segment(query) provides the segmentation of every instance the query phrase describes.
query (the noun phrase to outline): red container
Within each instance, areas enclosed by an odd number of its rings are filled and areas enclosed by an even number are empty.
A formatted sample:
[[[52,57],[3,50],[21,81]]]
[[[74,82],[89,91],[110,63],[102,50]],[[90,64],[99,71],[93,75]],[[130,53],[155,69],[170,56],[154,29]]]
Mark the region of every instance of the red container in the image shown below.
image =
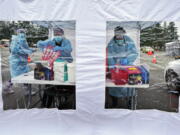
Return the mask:
[[[122,67],[117,67],[113,69],[111,69],[111,80],[117,85],[124,85],[129,83],[129,85],[131,81],[132,84],[136,84],[137,76],[141,74],[141,71],[135,66],[126,66]],[[133,81],[132,79],[132,75],[134,79]]]
[[[111,72],[111,78],[113,82],[117,85],[124,85],[128,83],[128,73],[127,69],[123,68],[114,68],[116,69],[112,69]]]

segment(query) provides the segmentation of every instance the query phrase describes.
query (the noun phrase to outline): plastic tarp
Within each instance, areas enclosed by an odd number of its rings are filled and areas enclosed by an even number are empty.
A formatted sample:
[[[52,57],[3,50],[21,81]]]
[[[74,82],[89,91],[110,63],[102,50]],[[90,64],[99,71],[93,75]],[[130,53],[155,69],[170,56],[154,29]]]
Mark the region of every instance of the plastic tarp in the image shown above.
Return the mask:
[[[112,20],[117,21],[168,21],[180,21],[180,1],[178,0],[171,1],[167,0],[150,0],[152,1],[144,0],[74,0],[15,0],[11,1],[5,0],[0,0],[0,20],[4,21],[19,20],[47,20],[51,21],[56,20],[76,20],[76,87],[76,110],[65,110],[63,111],[55,109],[40,109],[20,110],[0,111],[0,134],[5,135],[17,134],[18,135],[34,135],[38,134],[49,135],[56,135],[60,134],[67,135],[77,135],[75,134],[90,135],[139,135],[143,134],[148,135],[179,135],[180,129],[180,115],[177,113],[171,113],[154,110],[140,110],[134,111],[118,109],[104,110],[105,95],[105,69],[103,65],[105,65],[106,28],[106,21]],[[0,106],[2,109],[2,101],[1,99]]]

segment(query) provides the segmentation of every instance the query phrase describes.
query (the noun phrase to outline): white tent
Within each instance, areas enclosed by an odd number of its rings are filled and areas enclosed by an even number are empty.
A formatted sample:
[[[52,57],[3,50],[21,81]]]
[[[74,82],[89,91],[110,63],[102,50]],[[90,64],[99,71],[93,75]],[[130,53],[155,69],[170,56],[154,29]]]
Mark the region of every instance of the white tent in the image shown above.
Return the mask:
[[[37,135],[41,134],[46,135],[57,135],[61,134],[66,135],[179,135],[180,131],[179,124],[180,126],[180,115],[177,113],[172,113],[155,110],[142,110],[134,111],[119,109],[112,109],[108,110],[104,109],[105,81],[105,70],[104,66],[105,62],[106,22],[107,20],[124,21],[158,21],[167,20],[176,21],[180,20],[180,11],[179,13],[180,4],[179,0],[170,1],[168,0],[140,0],[136,1],[132,0],[61,0],[15,0],[11,1],[5,0],[0,0],[0,20],[45,20],[49,21],[66,20],[76,20],[76,40],[77,50],[76,59],[77,63],[76,78],[76,110],[66,110],[60,111],[56,109],[44,109],[18,110],[0,111],[0,134],[5,135]],[[2,101],[1,99],[0,104],[2,110]]]

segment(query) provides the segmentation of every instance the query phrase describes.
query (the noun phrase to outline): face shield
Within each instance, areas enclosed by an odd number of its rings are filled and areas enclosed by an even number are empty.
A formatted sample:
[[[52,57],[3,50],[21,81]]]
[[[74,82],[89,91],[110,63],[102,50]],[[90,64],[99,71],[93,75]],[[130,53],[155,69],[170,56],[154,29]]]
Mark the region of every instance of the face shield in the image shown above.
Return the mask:
[[[26,38],[26,33],[25,29],[18,29],[17,32],[18,37],[22,39]]]
[[[123,39],[123,37],[125,33],[126,32],[119,30],[121,31],[115,31],[115,37],[118,41],[119,40]]]
[[[54,39],[57,45],[60,44],[63,39],[64,35],[64,30],[60,28],[58,28],[54,30]]]

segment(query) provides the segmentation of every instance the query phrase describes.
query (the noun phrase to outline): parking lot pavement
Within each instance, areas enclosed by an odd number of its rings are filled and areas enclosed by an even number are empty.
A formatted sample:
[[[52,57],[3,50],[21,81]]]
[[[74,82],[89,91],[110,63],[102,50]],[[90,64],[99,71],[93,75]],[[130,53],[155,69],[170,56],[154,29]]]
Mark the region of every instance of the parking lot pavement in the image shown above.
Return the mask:
[[[153,56],[150,56],[144,53],[141,53],[141,62],[142,64],[146,64],[149,66],[150,70],[150,87],[145,89],[138,89],[138,97],[137,108],[140,109],[157,109],[167,111],[177,111],[178,105],[178,100],[179,102],[178,96],[173,96],[167,92],[169,91],[166,86],[164,79],[164,71],[165,67],[168,63],[170,61],[174,60],[174,59],[168,56],[166,56],[165,52],[157,52],[156,51],[155,56],[156,54],[157,64],[152,63],[152,60]]]

